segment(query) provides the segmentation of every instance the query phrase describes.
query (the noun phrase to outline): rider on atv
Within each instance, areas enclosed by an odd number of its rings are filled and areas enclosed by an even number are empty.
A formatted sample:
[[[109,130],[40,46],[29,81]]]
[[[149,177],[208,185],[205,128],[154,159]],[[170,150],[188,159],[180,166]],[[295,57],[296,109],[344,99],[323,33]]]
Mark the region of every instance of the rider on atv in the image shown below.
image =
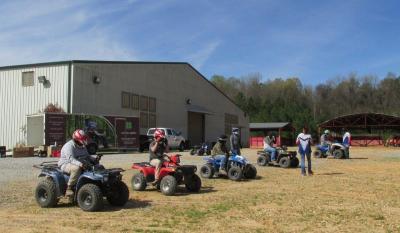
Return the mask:
[[[61,149],[61,155],[59,160],[58,165],[62,171],[70,175],[68,182],[66,191],[65,196],[73,196],[74,194],[72,187],[75,185],[82,171],[89,162],[93,164],[97,162],[97,159],[89,155],[89,154],[86,148],[87,140],[87,136],[83,130],[78,129],[74,131],[72,136],[72,140],[68,141]]]
[[[273,145],[275,142],[275,136],[270,132],[264,139],[264,151],[270,153],[271,155],[271,162],[276,163],[276,155],[277,151],[275,147],[273,147]]]
[[[221,135],[217,140],[217,142],[212,149],[211,154],[212,157],[215,158],[220,158],[221,160],[221,170],[225,170],[225,164],[229,157],[229,151],[227,148],[226,142],[227,140],[227,136],[225,135]]]
[[[155,179],[153,183],[151,184],[155,185],[159,183],[160,181],[160,176],[159,178],[161,168],[164,160],[164,154],[169,151],[168,142],[165,136],[165,132],[164,131],[160,129],[156,129],[154,133],[154,141],[150,143],[149,148],[150,160],[150,164],[155,167]]]
[[[320,145],[324,147],[327,147],[328,149],[328,151],[330,151],[330,147],[332,143],[329,139],[330,132],[329,130],[325,130],[323,134],[321,135],[320,140]]]

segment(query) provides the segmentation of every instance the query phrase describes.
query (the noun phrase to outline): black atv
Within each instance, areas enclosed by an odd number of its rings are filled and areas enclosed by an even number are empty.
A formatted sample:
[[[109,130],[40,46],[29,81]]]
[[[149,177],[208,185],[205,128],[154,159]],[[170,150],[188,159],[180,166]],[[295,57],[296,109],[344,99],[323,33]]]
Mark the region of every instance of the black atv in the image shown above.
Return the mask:
[[[120,168],[106,169],[101,165],[97,164],[90,164],[86,163],[84,166],[85,168],[78,180],[77,184],[73,187],[74,195],[71,201],[78,204],[81,209],[85,211],[97,211],[103,209],[103,197],[106,197],[110,204],[116,206],[123,206],[128,201],[129,195],[129,190],[125,183],[122,182],[122,173],[124,170]],[[69,175],[65,173],[57,166],[57,162],[44,162],[39,165],[34,165],[35,168],[41,169],[39,176],[40,179],[35,190],[35,199],[40,206],[44,208],[54,207],[58,203],[59,199],[65,196]]]
[[[293,167],[293,168],[298,167],[299,163],[299,159],[296,157],[297,153],[296,151],[288,151],[286,146],[281,146],[283,147],[276,147],[276,162],[280,167],[284,168],[288,168]],[[271,156],[269,152],[263,151],[258,151],[257,154],[258,154],[257,163],[258,165],[263,166],[270,166],[274,165],[272,160],[271,162]]]

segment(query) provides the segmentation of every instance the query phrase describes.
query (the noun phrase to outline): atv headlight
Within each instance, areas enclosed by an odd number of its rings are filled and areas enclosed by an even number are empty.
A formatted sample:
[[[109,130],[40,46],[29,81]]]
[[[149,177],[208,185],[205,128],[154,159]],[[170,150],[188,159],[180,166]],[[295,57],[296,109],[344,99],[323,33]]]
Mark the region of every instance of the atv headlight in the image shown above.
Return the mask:
[[[108,175],[104,175],[103,178],[103,182],[108,182],[109,180],[109,176]]]

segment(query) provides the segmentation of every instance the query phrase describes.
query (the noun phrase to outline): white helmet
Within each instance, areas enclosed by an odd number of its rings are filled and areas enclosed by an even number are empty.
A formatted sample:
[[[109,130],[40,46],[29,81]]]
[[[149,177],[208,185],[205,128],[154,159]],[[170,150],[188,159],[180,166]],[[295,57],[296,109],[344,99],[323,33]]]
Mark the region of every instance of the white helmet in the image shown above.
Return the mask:
[[[330,131],[329,130],[325,130],[324,133],[325,134],[330,134]]]

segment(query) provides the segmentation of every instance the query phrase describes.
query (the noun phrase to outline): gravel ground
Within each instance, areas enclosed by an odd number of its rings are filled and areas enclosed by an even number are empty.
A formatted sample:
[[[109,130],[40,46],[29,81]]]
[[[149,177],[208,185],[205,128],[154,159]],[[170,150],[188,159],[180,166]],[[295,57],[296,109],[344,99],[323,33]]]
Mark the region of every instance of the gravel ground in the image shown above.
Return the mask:
[[[36,180],[40,170],[32,167],[33,165],[38,164],[45,161],[58,161],[58,158],[41,158],[37,157],[21,158],[14,158],[9,157],[5,158],[1,158],[0,161],[0,187],[8,184],[9,183],[23,181],[31,181]],[[121,167],[128,170],[133,162],[139,162],[148,161],[148,153],[136,153],[134,154],[105,154],[102,158],[101,163],[106,167]],[[202,157],[196,156],[190,156],[188,152],[182,152],[183,157],[181,158],[182,164],[193,164],[199,166],[203,164],[203,160]]]

